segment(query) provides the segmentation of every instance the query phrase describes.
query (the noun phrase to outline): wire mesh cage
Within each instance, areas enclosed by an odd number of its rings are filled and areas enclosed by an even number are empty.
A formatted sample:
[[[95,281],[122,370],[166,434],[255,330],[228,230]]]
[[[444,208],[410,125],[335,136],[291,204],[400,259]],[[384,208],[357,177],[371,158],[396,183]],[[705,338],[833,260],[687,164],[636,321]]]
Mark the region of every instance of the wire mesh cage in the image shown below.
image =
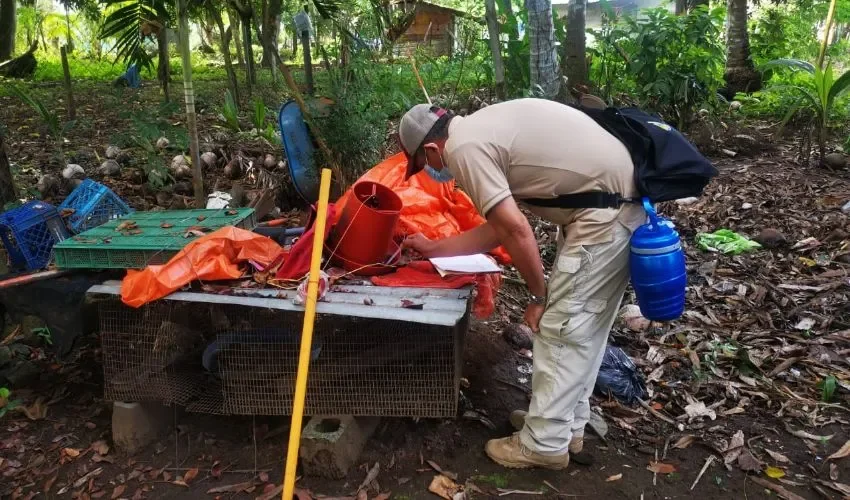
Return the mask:
[[[230,304],[160,301],[135,309],[125,307],[117,299],[100,302],[100,317],[107,400],[154,401],[185,406],[188,411],[223,414],[284,415],[290,414],[299,352],[303,312]],[[444,418],[456,416],[461,364],[462,342],[468,319],[468,311],[451,327],[398,320],[319,314],[315,328],[305,412],[309,415],[324,414]]]

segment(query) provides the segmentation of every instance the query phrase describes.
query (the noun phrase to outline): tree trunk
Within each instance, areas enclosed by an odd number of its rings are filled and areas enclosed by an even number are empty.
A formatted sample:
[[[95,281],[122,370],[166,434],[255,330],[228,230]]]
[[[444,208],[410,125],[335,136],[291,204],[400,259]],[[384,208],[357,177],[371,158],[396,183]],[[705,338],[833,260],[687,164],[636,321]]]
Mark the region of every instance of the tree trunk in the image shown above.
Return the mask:
[[[66,3],[65,7],[66,35],[67,40],[66,41],[66,50],[68,54],[72,53],[74,49],[71,28],[69,11]]]
[[[65,46],[60,48],[60,53],[63,71],[64,80],[64,84],[66,92],[68,119],[70,121],[75,119],[75,106],[70,71],[67,56],[67,50]]]
[[[489,44],[493,63],[496,95],[499,100],[505,100],[506,96],[505,75],[504,63],[502,59],[499,26],[495,4],[495,0],[485,0],[485,15],[487,23],[489,38]]]
[[[221,14],[211,2],[207,2],[207,6],[209,15],[214,21],[220,33],[220,49],[223,56],[226,72],[228,77],[228,81],[231,92],[236,102],[240,102],[239,98],[238,83],[232,61],[230,50],[230,44],[232,36],[232,31],[231,26],[225,28]]]
[[[310,40],[309,31],[306,30],[301,33],[302,46],[304,54],[304,68],[307,87],[307,94],[312,96],[314,92],[313,81],[313,76],[311,54]]]
[[[820,46],[817,62],[817,67],[822,69],[823,67],[825,57],[834,20],[837,1],[835,0],[831,0],[829,6],[827,17],[824,28],[824,35],[823,40]]]
[[[564,74],[569,92],[575,92],[577,88],[582,88],[581,92],[585,94],[588,77],[585,30],[586,26],[586,6],[587,0],[570,0],[568,6],[566,42],[564,46],[564,55],[562,59],[564,66]]]
[[[16,0],[0,0],[0,62],[11,59],[15,49],[16,27]]]
[[[687,8],[688,4],[687,0],[675,0],[674,11],[675,15],[683,15],[687,13]]]
[[[263,51],[262,64],[266,67],[275,68],[277,58],[273,55],[278,52],[280,33],[280,19],[282,7],[282,0],[269,0],[268,6],[263,16],[262,30],[263,42]]]
[[[183,73],[184,96],[186,109],[187,122],[186,122],[189,139],[190,155],[193,174],[193,183],[196,208],[203,208],[205,204],[205,194],[203,184],[203,174],[200,159],[193,86],[192,81],[192,70],[189,43],[189,29],[187,0],[177,0],[179,32],[179,44]]]
[[[232,4],[238,15],[241,27],[241,34],[244,53],[244,59],[246,71],[246,77],[247,91],[250,96],[252,91],[252,87],[256,82],[255,64],[252,45],[251,29],[253,22],[253,6],[249,3],[243,3],[238,0],[233,0]]]
[[[160,24],[161,28],[157,34],[158,50],[158,63],[157,74],[164,97],[164,101],[170,101],[169,87],[170,75],[170,65],[168,53],[168,46],[167,29],[165,21],[160,19]]]
[[[560,87],[559,72],[555,40],[551,0],[524,0],[528,15],[528,37],[530,49],[530,76],[532,93],[548,99],[554,98],[558,93]]]
[[[237,35],[233,39],[237,57],[237,65],[241,68],[244,64],[244,60],[242,46],[242,37],[241,24],[237,12],[232,8],[229,16],[231,31]]]
[[[749,40],[747,28],[748,12],[747,0],[727,0],[727,59],[724,77],[726,84],[724,95],[731,100],[737,92],[744,92],[748,93],[760,90],[762,86],[761,75],[755,68],[751,57]]]
[[[5,151],[3,130],[0,126],[0,211],[8,203],[17,200],[18,197],[10,167],[10,163]]]

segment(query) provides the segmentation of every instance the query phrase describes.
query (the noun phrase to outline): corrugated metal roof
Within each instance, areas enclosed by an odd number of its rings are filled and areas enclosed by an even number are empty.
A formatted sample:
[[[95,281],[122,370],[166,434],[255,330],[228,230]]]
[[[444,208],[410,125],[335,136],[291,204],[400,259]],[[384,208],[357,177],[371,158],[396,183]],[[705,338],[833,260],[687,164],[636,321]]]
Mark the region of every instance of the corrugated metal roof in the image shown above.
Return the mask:
[[[451,290],[447,289],[387,287],[360,285],[335,285],[317,305],[316,312],[322,314],[394,320],[446,326],[453,326],[465,315],[471,295],[471,287]],[[304,307],[293,304],[292,299],[297,292],[272,289],[234,289],[231,295],[189,292],[175,292],[163,299],[189,302],[235,304],[297,312],[302,312]],[[120,295],[120,282],[108,281],[101,285],[95,285],[87,291],[91,294]]]

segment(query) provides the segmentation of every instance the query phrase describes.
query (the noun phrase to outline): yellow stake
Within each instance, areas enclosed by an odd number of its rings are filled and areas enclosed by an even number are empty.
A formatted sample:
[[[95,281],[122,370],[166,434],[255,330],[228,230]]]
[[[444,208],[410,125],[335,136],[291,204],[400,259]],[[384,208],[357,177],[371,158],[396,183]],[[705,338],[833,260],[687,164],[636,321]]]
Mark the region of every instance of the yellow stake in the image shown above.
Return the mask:
[[[316,309],[321,260],[322,255],[331,177],[331,170],[322,168],[317,214],[314,235],[302,333],[293,405],[291,426],[284,475],[284,485],[281,500],[292,500],[294,493],[297,463],[306,393],[313,331]]]

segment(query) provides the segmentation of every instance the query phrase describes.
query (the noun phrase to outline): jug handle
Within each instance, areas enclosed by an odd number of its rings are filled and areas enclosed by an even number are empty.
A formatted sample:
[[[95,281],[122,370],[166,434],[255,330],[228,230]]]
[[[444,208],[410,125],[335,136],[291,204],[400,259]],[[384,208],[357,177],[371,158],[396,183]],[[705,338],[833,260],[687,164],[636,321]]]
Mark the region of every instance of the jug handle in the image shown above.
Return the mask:
[[[644,208],[650,220],[651,225],[655,228],[657,228],[659,224],[657,214],[653,206],[648,197],[642,197],[642,203]]]

